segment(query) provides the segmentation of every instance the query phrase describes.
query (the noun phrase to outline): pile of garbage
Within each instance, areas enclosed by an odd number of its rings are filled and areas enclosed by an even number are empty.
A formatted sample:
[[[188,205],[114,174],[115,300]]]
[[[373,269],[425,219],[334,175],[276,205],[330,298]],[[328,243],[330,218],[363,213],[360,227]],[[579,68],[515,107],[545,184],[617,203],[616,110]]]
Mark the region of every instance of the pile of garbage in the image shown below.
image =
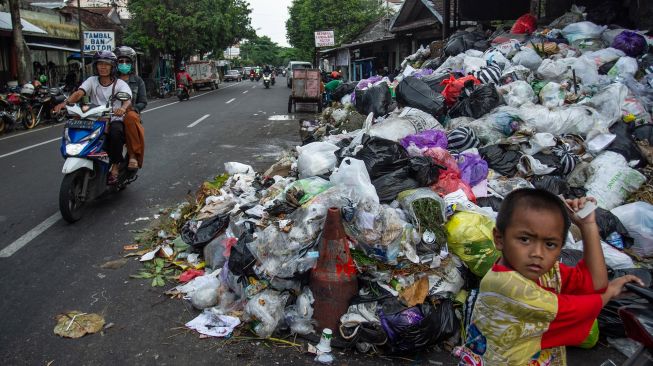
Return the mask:
[[[653,53],[648,53],[651,38],[631,29],[611,29],[584,20],[582,10],[576,7],[546,27],[538,27],[531,15],[520,18],[510,32],[496,32],[489,37],[478,28],[457,32],[446,43],[420,49],[403,62],[401,74],[391,80],[380,76],[338,86],[332,97],[336,102],[315,121],[301,121],[302,144],[261,174],[250,166],[234,162],[224,164],[227,175],[204,184],[193,201],[170,213],[171,229],[159,232],[152,250],[141,259],[147,261],[165,258],[180,270],[179,285],[171,293],[184,295],[203,314],[186,325],[206,335],[227,336],[243,323],[262,339],[279,332],[303,335],[318,334],[326,327],[346,346],[364,352],[409,353],[437,345],[456,346],[463,333],[469,293],[499,257],[491,233],[502,198],[517,188],[538,187],[568,198],[592,196],[598,200],[597,219],[610,276],[635,273],[650,284],[653,249],[653,187],[652,183],[653,143]],[[561,261],[572,266],[583,257],[579,231],[572,228]],[[606,311],[599,318],[599,330],[614,338],[624,338],[623,327],[615,312]]]

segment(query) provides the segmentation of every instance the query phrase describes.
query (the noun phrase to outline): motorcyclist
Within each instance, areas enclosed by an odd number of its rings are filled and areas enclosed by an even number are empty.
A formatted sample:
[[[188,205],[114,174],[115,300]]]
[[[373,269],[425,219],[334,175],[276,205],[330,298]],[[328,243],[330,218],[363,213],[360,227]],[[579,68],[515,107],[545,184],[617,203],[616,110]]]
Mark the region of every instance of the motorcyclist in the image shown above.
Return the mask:
[[[176,79],[177,85],[183,85],[186,91],[190,96],[192,93],[192,89],[193,81],[190,75],[186,70],[185,66],[181,65],[183,66],[180,66],[176,75]]]
[[[97,51],[93,57],[93,68],[95,75],[88,78],[84,81],[77,91],[73,92],[64,102],[54,107],[54,113],[59,113],[67,103],[72,104],[77,102],[85,95],[89,97],[92,104],[99,105],[105,105],[117,92],[123,92],[132,95],[132,91],[126,82],[116,77],[117,67],[117,57],[112,51]],[[119,165],[123,160],[123,146],[125,142],[124,124],[121,118],[111,120],[107,138],[107,150],[111,164],[111,168],[108,180],[108,184],[116,184],[119,171]],[[123,117],[131,105],[131,100],[123,101],[113,100],[114,117]]]
[[[252,80],[256,77],[256,70],[253,68],[251,68],[250,71],[250,75],[249,75]]]
[[[132,170],[136,170],[142,167],[145,147],[144,130],[141,122],[140,113],[146,108],[148,101],[147,102],[145,82],[135,73],[134,65],[136,60],[136,53],[131,47],[125,46],[121,46],[114,49],[118,60],[118,74],[119,78],[128,83],[133,95],[133,103],[125,115],[124,120],[126,143],[129,157],[128,164],[128,169]]]

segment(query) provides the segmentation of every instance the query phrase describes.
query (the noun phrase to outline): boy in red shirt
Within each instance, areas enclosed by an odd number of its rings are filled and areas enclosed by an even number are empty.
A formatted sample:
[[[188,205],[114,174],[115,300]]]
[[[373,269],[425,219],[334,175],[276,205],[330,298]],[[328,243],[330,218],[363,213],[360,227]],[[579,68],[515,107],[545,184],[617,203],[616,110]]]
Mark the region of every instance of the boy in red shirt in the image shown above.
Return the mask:
[[[637,277],[629,275],[608,282],[607,272],[594,212],[582,219],[575,215],[589,201],[596,202],[592,197],[566,201],[574,213],[571,218],[563,201],[548,191],[536,189],[520,189],[509,194],[503,202],[493,232],[495,246],[502,252],[502,256],[482,280],[472,314],[465,343],[457,352],[461,359],[460,365],[566,365],[565,345],[579,345],[588,336],[590,329],[603,306],[611,299],[621,293],[625,283],[632,282],[643,284]],[[565,266],[558,261],[566,237],[572,221],[582,230],[584,258],[574,267]]]

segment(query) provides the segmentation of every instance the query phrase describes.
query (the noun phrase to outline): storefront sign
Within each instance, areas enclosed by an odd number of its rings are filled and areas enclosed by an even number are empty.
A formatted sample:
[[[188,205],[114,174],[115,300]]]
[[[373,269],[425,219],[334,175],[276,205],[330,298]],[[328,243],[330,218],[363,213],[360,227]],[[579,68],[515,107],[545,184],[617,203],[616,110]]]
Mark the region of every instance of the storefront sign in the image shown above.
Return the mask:
[[[320,47],[331,47],[335,45],[335,42],[334,31],[316,31],[318,32],[314,32],[315,38],[315,46],[319,48]]]
[[[115,48],[115,33],[112,31],[84,31],[84,52],[93,53],[99,51],[113,51]]]

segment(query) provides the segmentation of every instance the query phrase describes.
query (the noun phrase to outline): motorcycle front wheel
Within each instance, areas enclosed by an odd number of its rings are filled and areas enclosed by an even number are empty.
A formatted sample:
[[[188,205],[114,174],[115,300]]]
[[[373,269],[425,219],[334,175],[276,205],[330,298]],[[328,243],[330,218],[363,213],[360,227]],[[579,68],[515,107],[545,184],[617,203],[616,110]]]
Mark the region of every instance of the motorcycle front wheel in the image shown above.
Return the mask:
[[[85,170],[77,170],[73,172],[65,175],[60,187],[59,202],[60,211],[64,220],[70,223],[74,223],[82,218],[86,202],[81,199],[85,175]]]
[[[25,113],[22,122],[23,124],[26,129],[31,129],[35,127],[38,123],[39,119],[37,115],[37,112],[31,106],[25,108],[24,113]]]

